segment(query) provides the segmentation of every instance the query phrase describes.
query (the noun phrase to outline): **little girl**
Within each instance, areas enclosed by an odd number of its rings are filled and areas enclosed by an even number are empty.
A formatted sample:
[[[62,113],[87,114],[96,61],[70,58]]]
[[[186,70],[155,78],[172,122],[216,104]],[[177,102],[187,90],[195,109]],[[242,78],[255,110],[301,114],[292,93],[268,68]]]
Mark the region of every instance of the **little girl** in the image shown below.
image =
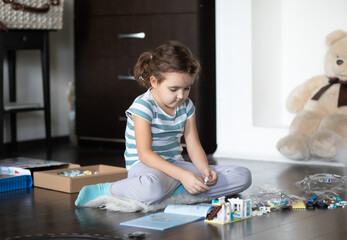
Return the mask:
[[[134,70],[135,77],[139,84],[148,89],[145,93],[137,97],[126,112],[127,120],[125,135],[126,141],[125,160],[129,178],[116,182],[85,186],[80,192],[75,204],[80,207],[101,195],[112,195],[118,197],[124,197],[138,200],[148,204],[160,202],[177,192],[184,187],[183,194],[190,194],[208,197],[217,197],[239,193],[248,188],[251,183],[251,174],[247,168],[235,166],[209,166],[206,155],[200,143],[196,127],[195,108],[193,102],[187,97],[200,70],[200,65],[187,47],[177,41],[170,41],[161,45],[153,51],[143,53],[139,58]],[[181,154],[183,150],[180,141],[183,135],[191,162],[184,161]]]

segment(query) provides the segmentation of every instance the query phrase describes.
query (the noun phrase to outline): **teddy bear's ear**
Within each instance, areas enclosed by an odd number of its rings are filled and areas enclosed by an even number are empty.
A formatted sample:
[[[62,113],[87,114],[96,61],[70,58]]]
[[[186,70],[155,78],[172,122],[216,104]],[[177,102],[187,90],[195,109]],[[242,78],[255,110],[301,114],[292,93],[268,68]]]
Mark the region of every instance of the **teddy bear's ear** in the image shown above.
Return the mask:
[[[335,31],[334,31],[327,35],[326,40],[326,45],[329,46],[330,46],[340,39],[343,38],[347,36],[347,32],[346,32],[342,30],[337,30]]]

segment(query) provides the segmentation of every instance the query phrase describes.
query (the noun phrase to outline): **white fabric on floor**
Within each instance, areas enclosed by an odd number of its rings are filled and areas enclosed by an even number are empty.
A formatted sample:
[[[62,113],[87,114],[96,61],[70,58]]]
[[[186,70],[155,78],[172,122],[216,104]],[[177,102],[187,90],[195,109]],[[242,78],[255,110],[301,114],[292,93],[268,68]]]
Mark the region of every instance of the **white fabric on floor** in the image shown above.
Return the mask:
[[[111,211],[128,212],[133,212],[140,211],[145,212],[154,211],[158,210],[163,209],[168,205],[173,204],[191,204],[213,200],[210,198],[204,197],[200,197],[187,194],[180,194],[172,196],[165,200],[159,203],[149,205],[134,199],[122,198],[110,196],[101,196],[91,201],[84,205],[84,207],[88,207],[101,208],[106,209]]]

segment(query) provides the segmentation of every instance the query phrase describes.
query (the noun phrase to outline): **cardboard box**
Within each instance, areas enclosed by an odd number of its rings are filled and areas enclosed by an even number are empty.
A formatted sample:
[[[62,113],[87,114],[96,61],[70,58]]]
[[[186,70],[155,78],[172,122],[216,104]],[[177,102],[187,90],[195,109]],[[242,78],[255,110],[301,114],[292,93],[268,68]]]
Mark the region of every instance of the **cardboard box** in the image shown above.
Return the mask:
[[[93,172],[97,170],[98,174],[95,174],[83,176],[71,177],[60,175],[57,173],[64,171],[64,169],[59,169],[44,171],[34,172],[34,186],[39,187],[60,191],[68,193],[75,193],[80,191],[83,186],[90,185],[99,184],[97,183],[114,182],[123,179],[127,177],[127,172],[126,168],[117,167],[105,165],[93,165],[81,167],[65,169],[65,171],[78,170],[84,171],[89,170]]]

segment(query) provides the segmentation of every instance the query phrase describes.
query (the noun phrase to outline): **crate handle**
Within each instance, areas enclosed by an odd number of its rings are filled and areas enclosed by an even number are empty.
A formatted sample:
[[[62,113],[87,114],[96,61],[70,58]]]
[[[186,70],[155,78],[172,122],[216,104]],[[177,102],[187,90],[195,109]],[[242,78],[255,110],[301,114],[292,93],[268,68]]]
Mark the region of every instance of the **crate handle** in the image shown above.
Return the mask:
[[[19,3],[14,0],[4,0],[2,1],[6,4],[10,4],[12,5],[12,9],[17,11],[19,10],[34,13],[45,13],[49,11],[50,7],[50,5],[55,6],[59,5],[60,4],[60,0],[49,0],[49,3],[44,4],[40,7],[34,7],[24,4]]]

